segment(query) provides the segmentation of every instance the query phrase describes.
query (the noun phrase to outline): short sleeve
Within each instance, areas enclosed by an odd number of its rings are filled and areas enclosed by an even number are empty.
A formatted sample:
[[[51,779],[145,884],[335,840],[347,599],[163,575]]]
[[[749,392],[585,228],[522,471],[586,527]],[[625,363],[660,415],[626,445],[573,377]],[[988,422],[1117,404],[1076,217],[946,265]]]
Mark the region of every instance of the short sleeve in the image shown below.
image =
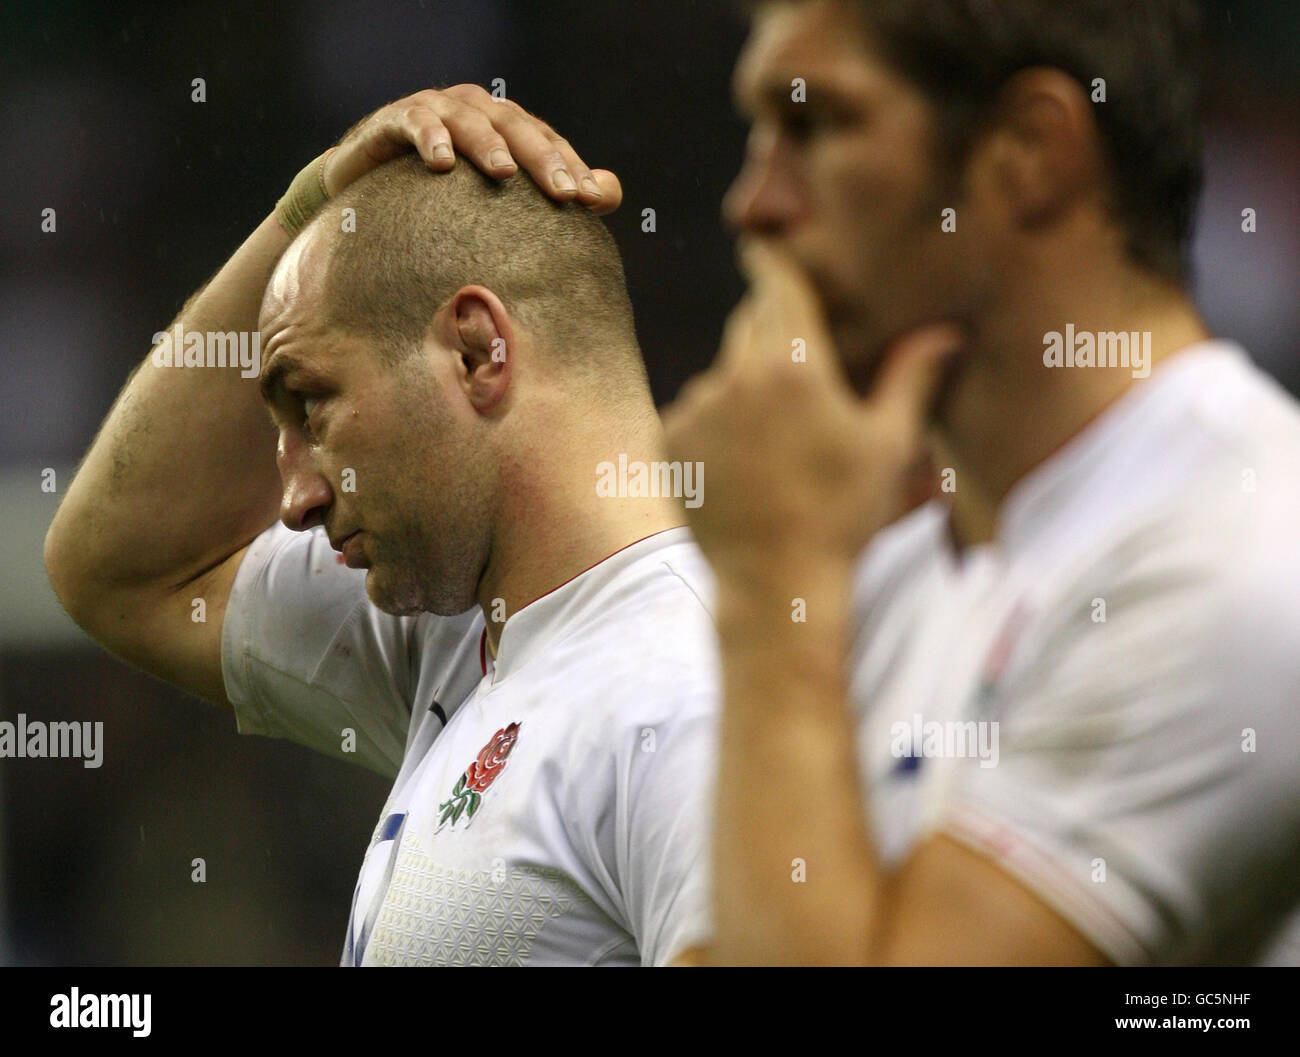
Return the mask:
[[[1063,623],[1004,716],[999,759],[994,767],[964,766],[956,778],[943,829],[996,860],[1030,887],[1119,964],[1237,964],[1255,961],[1297,908],[1300,889],[1300,607],[1300,551],[1263,545],[1245,550],[1231,568],[1209,573],[1148,539],[1149,556],[1102,593],[1111,601],[1105,623],[1092,623],[1084,604]]]
[[[239,732],[286,738],[331,756],[363,765],[391,778],[400,769],[410,726],[418,673],[429,666],[420,662],[423,651],[445,651],[448,657],[466,655],[461,646],[474,616],[420,619],[385,614],[370,602],[365,591],[365,571],[342,566],[321,529],[295,533],[278,522],[253,541],[240,564],[228,601],[222,632],[222,668],[227,695],[235,709]]]
[[[619,851],[624,903],[644,966],[665,966],[691,948],[707,946],[712,935],[709,833],[713,812],[715,722],[713,716],[695,712],[653,734],[658,742],[652,754],[639,748],[630,760],[626,836]],[[642,744],[653,735],[650,727],[637,733]]]
[[[577,726],[555,775],[559,806],[578,865],[573,868],[591,897],[632,937],[642,966],[665,966],[691,948],[706,946],[712,936],[710,868],[718,693],[715,635],[711,621],[698,599],[683,603],[680,586],[653,598],[643,595],[639,619],[620,630],[618,650],[601,654],[600,664],[578,662],[571,667],[593,707]]]

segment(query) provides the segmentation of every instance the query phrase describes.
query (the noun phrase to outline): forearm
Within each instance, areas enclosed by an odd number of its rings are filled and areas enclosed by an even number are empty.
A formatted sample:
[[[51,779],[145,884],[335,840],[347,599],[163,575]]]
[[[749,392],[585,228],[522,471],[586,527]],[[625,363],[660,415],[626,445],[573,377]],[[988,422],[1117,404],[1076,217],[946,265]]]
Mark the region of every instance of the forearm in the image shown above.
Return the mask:
[[[859,790],[855,729],[844,672],[851,569],[824,568],[801,577],[791,568],[773,577],[721,580],[718,607],[725,701],[722,729],[714,858],[717,931],[711,959],[720,964],[862,963],[870,958],[874,892],[878,891],[877,866]],[[790,619],[795,597],[806,602],[806,623]]]
[[[279,489],[275,457],[275,436],[259,395],[256,377],[238,367],[169,367],[156,365],[152,351],[134,372],[112,408],[68,490],[46,537],[46,559],[51,578],[61,596],[90,585],[101,591],[155,584],[180,585],[239,549],[276,518]],[[263,221],[216,275],[183,309],[168,331],[179,324],[185,333],[244,333],[253,349],[263,291],[290,238],[272,216]]]

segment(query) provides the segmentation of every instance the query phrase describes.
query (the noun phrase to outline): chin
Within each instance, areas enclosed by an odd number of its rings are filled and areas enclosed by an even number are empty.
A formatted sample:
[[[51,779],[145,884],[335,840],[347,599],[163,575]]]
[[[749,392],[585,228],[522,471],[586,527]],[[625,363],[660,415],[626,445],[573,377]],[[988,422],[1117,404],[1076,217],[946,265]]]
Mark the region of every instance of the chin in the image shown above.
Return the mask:
[[[380,610],[393,616],[413,616],[429,610],[414,585],[392,585],[372,566],[367,572],[366,585],[367,594],[371,602]]]
[[[396,583],[388,582],[371,567],[366,580],[367,594],[373,604],[385,613],[396,616],[414,616],[425,613],[441,616],[454,616],[462,614],[475,606],[476,599],[472,591],[455,593],[431,592],[415,580],[406,580]]]

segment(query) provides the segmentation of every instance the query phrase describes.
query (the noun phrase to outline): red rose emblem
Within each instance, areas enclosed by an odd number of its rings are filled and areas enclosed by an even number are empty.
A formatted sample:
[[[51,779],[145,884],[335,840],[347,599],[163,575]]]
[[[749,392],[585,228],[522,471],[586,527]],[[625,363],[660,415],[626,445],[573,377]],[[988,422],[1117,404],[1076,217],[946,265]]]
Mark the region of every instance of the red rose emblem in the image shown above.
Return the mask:
[[[503,768],[517,739],[520,725],[512,722],[508,727],[497,731],[491,740],[480,752],[476,760],[470,764],[465,773],[466,788],[481,793],[491,785]]]

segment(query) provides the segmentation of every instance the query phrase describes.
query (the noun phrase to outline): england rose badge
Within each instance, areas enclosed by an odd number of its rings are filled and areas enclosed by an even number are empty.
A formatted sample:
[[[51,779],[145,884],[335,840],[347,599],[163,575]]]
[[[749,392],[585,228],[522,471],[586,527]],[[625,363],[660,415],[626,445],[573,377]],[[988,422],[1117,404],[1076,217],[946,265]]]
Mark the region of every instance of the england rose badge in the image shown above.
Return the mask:
[[[454,827],[463,816],[468,826],[479,809],[483,794],[503,770],[518,737],[520,724],[515,722],[497,732],[460,777],[447,800],[440,804],[439,830],[449,824]]]

